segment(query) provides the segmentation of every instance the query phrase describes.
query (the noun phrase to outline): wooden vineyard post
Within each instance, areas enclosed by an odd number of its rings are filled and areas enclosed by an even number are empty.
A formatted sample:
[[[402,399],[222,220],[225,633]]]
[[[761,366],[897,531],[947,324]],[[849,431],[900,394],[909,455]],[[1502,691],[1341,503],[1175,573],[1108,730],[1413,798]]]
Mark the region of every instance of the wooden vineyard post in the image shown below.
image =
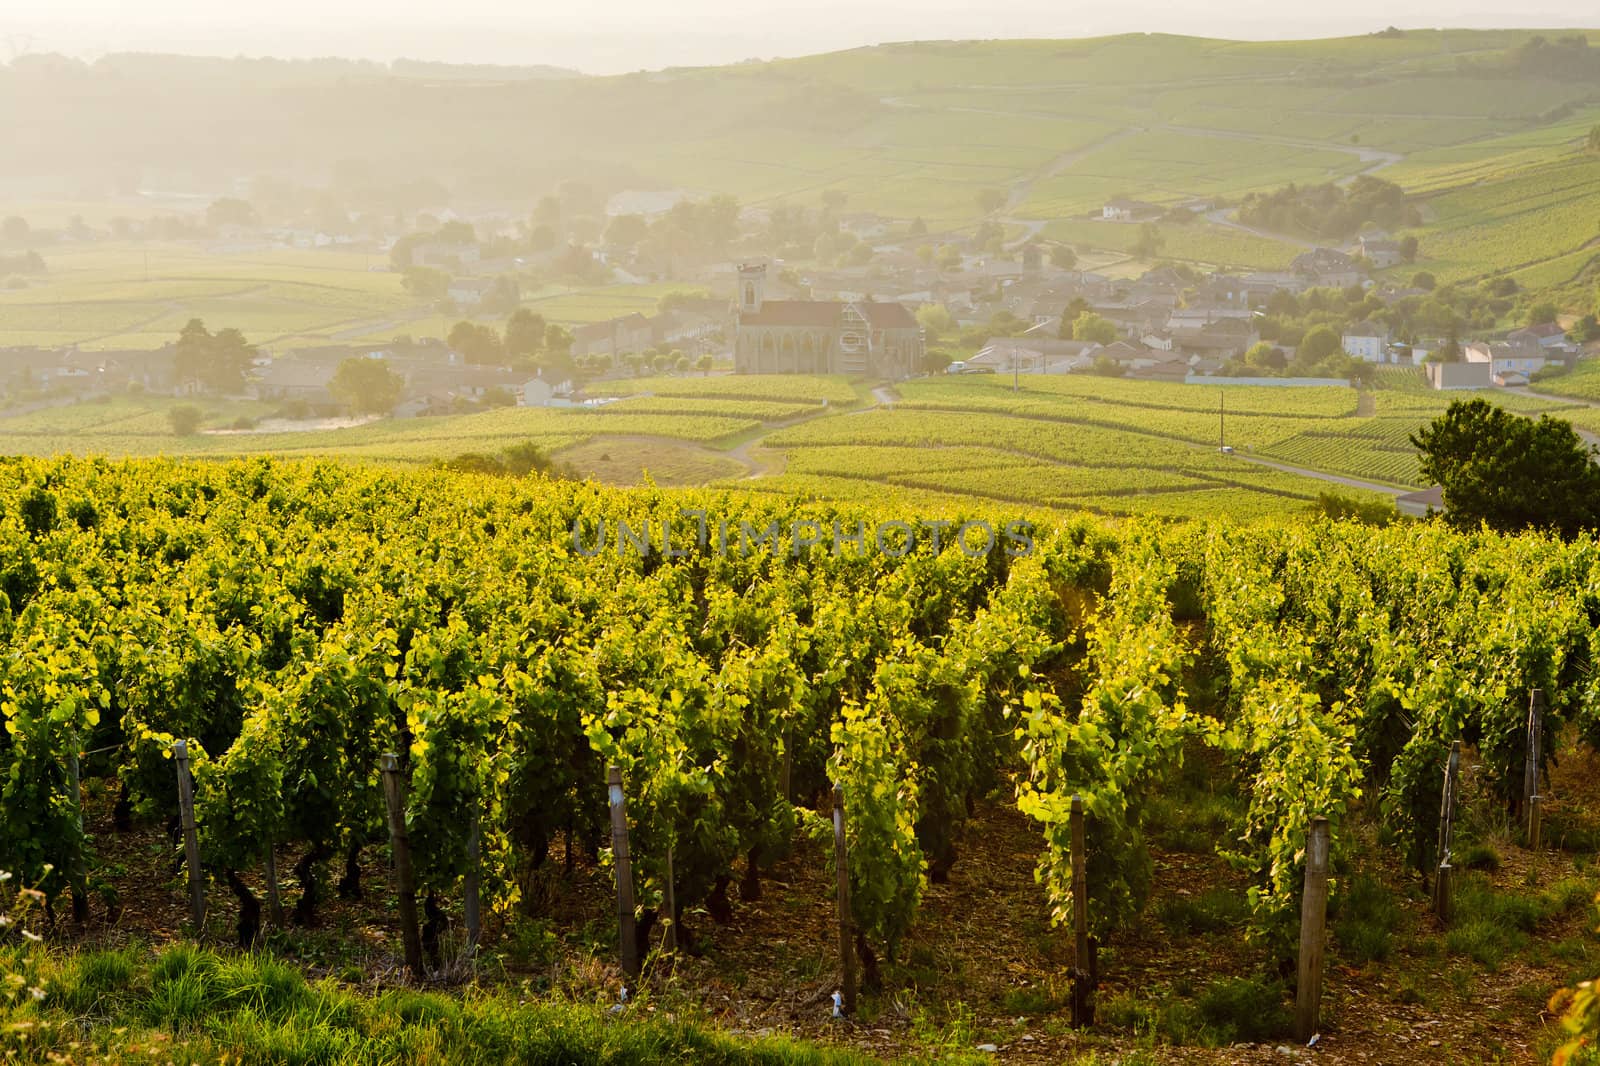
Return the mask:
[[[1312,818],[1307,835],[1305,884],[1303,893],[1295,1018],[1295,1036],[1303,1044],[1318,1032],[1322,986],[1329,853],[1329,822],[1324,816]]]
[[[1545,707],[1545,696],[1542,689],[1534,689],[1531,694],[1528,721],[1524,795],[1527,824],[1527,841],[1529,849],[1538,850],[1541,846],[1542,798],[1539,793],[1539,776],[1542,753],[1543,718]]]
[[[663,952],[670,954],[676,952],[678,946],[677,929],[677,916],[675,891],[674,847],[669,844],[666,851],[666,867],[663,897],[663,908],[665,912],[665,921],[663,937]]]
[[[187,741],[177,739],[172,748],[177,773],[180,811],[191,897],[191,917],[196,936],[203,932],[205,912],[205,892],[194,810]]]
[[[481,856],[481,832],[479,815],[474,813],[471,822],[467,844],[467,868],[464,879],[464,912],[469,958],[476,959],[481,935],[481,874],[480,870]]]
[[[617,891],[620,959],[623,972],[630,980],[638,977],[640,971],[635,923],[633,885],[628,839],[625,799],[620,768],[612,765],[608,770],[607,784],[612,827],[613,849]]]
[[[833,790],[833,819],[837,883],[838,937],[842,973],[841,1008],[845,1014],[854,1014],[856,999],[856,978],[854,950],[851,933],[853,925],[851,913],[849,869],[844,806],[844,789],[836,784]]]
[[[387,809],[393,861],[398,883],[400,920],[406,966],[417,978],[424,975],[423,955],[418,921],[414,880],[405,817],[405,800],[397,756],[393,753],[385,753],[379,758]]]
[[[791,788],[792,766],[790,733],[786,728],[783,739],[783,756],[780,769],[779,787],[782,798],[785,803],[789,802],[791,798]]]
[[[84,844],[80,757],[75,740],[68,764],[69,787],[72,799],[78,835],[78,842],[72,860],[72,867],[69,871],[70,877],[70,890],[75,921],[81,924],[88,920],[87,876],[84,864]]]
[[[275,841],[270,839],[267,841],[264,861],[268,902],[269,923],[275,928],[282,929],[284,922],[275,851]]]
[[[1460,754],[1460,740],[1452,742],[1446,766],[1442,794],[1440,823],[1438,839],[1438,864],[1434,889],[1434,907],[1436,915],[1441,923],[1448,925],[1451,920],[1452,910],[1453,868],[1451,862],[1451,854],[1453,842],[1453,821]]]
[[[1074,793],[1071,804],[1070,827],[1073,913],[1075,946],[1074,965],[1070,974],[1073,983],[1071,1001],[1071,1025],[1077,1029],[1092,1025],[1094,1016],[1093,991],[1097,976],[1097,968],[1088,932],[1086,872],[1087,853],[1083,803],[1081,796]]]

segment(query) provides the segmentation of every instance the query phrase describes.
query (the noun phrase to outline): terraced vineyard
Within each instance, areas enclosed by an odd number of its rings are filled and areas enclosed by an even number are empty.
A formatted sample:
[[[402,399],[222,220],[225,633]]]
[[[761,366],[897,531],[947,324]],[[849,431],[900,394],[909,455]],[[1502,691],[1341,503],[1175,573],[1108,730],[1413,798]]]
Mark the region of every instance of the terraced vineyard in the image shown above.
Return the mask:
[[[1410,418],[1376,418],[1331,430],[1313,430],[1283,440],[1261,450],[1261,455],[1295,465],[1403,486],[1415,487],[1420,485],[1416,452],[1409,442],[1409,436],[1418,426],[1418,420]]]

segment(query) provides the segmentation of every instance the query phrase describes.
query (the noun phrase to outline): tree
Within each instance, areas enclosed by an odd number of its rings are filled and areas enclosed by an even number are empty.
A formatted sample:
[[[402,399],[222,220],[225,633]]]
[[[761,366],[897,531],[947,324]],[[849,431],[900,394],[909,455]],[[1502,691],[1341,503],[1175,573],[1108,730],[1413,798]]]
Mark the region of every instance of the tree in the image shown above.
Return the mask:
[[[506,313],[516,309],[520,300],[520,290],[515,277],[508,275],[500,275],[494,278],[489,292],[485,294],[480,302],[480,310],[490,313]]]
[[[924,331],[926,340],[933,341],[952,332],[956,326],[955,318],[943,304],[931,304],[920,307],[916,313],[916,319]]]
[[[1073,324],[1079,316],[1092,309],[1087,300],[1080,296],[1072,299],[1063,311],[1058,328],[1057,334],[1060,339],[1073,339]]]
[[[646,237],[649,231],[648,225],[642,216],[636,214],[616,215],[605,228],[605,243],[618,248],[631,249]]]
[[[441,224],[434,234],[433,240],[447,244],[459,244],[468,245],[477,243],[477,236],[473,227],[470,223],[460,220],[454,220]]]
[[[1600,153],[1600,123],[1591,128],[1587,136],[1586,145],[1588,151],[1594,153]]]
[[[180,383],[212,392],[227,393],[240,391],[244,383],[244,374],[257,352],[237,329],[226,328],[213,335],[200,319],[191,319],[180,332],[174,352],[174,374]]]
[[[977,203],[982,213],[987,215],[999,210],[1007,202],[1007,195],[1002,189],[994,188],[985,188],[977,193]]]
[[[692,288],[679,288],[665,293],[657,300],[657,311],[664,313],[693,305],[710,298],[710,293],[706,289]]]
[[[1414,262],[1419,252],[1419,241],[1415,235],[1408,235],[1399,240],[1399,251],[1404,261],[1408,263]]]
[[[920,215],[913,219],[908,228],[908,235],[914,237],[927,235],[928,229],[925,221]]]
[[[260,221],[259,213],[247,200],[231,197],[226,197],[214,201],[207,207],[207,224],[214,231],[224,226],[231,225],[249,228],[258,225]]]
[[[489,327],[463,320],[453,326],[447,338],[448,345],[463,357],[466,362],[474,364],[495,364],[500,362],[503,354],[502,342],[496,331]]]
[[[0,224],[0,238],[9,243],[22,243],[29,238],[31,231],[29,224],[25,219],[19,216],[8,216]]]
[[[431,267],[412,266],[404,269],[402,276],[402,287],[419,300],[428,303],[433,303],[445,298],[449,289],[450,277],[446,272]]]
[[[713,358],[710,353],[703,353],[695,359],[695,368],[701,371],[703,375],[708,375],[713,365]]]
[[[937,374],[945,372],[953,360],[951,354],[942,348],[925,348],[922,364],[922,368],[929,374]]]
[[[1442,486],[1446,521],[1466,531],[1484,524],[1500,532],[1544,527],[1569,538],[1600,525],[1600,468],[1595,465],[1595,449],[1583,442],[1569,423],[1543,415],[1537,422],[1508,412],[1484,399],[1453,402],[1447,411],[1410,437],[1420,454],[1420,472],[1428,482]]]
[[[1456,333],[1452,331],[1440,347],[1428,355],[1427,361],[1442,363],[1459,363],[1462,359],[1462,350]]]
[[[1254,368],[1265,369],[1284,369],[1287,365],[1287,360],[1282,350],[1270,343],[1263,341],[1257,343],[1244,353],[1244,365]]]
[[[1412,277],[1412,287],[1418,289],[1431,292],[1436,288],[1437,283],[1435,275],[1427,271],[1419,271]]]
[[[1075,252],[1068,244],[1057,244],[1050,247],[1049,260],[1052,266],[1062,270],[1071,270],[1076,266],[1077,256]]]
[[[341,362],[328,386],[330,392],[353,411],[359,414],[388,414],[398,402],[404,387],[404,380],[382,360],[359,357],[351,357]]]
[[[573,335],[569,330],[557,323],[548,323],[545,329],[545,339],[544,344],[546,351],[564,358],[569,355],[574,341]]]
[[[168,420],[175,434],[182,437],[194,435],[198,430],[203,417],[201,410],[197,407],[185,404],[171,408],[168,412]]]
[[[1548,301],[1544,301],[1531,306],[1527,313],[1526,324],[1530,326],[1554,323],[1559,313],[1556,305]]]
[[[511,358],[530,357],[544,347],[547,324],[542,316],[526,308],[518,308],[510,316],[504,329],[504,349]]]
[[[1108,345],[1116,341],[1117,333],[1114,323],[1091,311],[1084,311],[1074,320],[1072,329],[1073,339],[1098,343],[1102,345]]]
[[[1306,367],[1319,363],[1342,350],[1342,341],[1338,333],[1328,326],[1322,325],[1308,330],[1302,339],[1296,353],[1296,362]]]
[[[1141,225],[1139,237],[1133,247],[1132,252],[1136,257],[1144,259],[1152,259],[1156,257],[1164,245],[1164,238],[1159,229],[1154,222],[1146,222]]]

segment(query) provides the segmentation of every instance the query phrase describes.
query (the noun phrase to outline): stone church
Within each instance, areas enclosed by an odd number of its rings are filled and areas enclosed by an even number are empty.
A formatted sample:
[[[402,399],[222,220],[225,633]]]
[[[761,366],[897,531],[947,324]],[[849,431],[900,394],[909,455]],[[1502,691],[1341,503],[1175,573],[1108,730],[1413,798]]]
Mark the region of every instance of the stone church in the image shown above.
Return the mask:
[[[735,370],[739,373],[815,373],[900,379],[921,372],[923,341],[920,327],[911,311],[899,303],[858,301],[767,300],[764,294],[767,267],[765,263],[739,265],[735,344]]]

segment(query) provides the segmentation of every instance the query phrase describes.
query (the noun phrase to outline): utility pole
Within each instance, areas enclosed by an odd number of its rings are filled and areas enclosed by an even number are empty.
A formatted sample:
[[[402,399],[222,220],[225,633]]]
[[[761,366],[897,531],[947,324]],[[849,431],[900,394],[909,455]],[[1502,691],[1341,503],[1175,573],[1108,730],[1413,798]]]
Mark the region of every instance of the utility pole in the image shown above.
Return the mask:
[[[1225,440],[1225,388],[1219,391],[1219,452],[1226,447]]]

